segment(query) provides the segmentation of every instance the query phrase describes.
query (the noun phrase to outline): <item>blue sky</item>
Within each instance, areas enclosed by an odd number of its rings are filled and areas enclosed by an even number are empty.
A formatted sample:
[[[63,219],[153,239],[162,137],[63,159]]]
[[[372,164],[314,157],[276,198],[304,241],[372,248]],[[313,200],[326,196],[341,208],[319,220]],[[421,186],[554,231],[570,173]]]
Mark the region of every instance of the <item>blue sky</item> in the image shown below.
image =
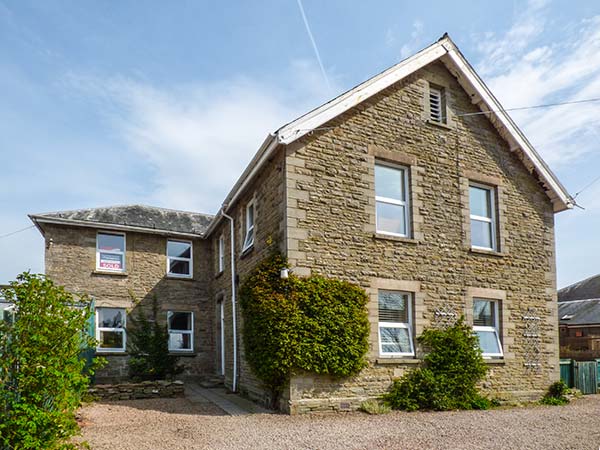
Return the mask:
[[[600,3],[584,1],[428,2],[426,8],[415,2],[387,1],[372,2],[303,0],[303,6],[319,50],[328,83],[320,70],[296,0],[219,2],[198,1],[0,1],[0,236],[30,226],[26,214],[116,204],[140,203],[213,213],[269,131],[388,67],[438,39],[446,30],[506,108],[600,96]],[[575,193],[600,174],[600,102],[516,112],[513,117],[571,193]],[[600,181],[579,195],[578,202],[587,209],[560,213],[556,219],[558,284],[563,286],[600,272]],[[9,281],[23,270],[43,271],[43,240],[35,228],[0,239],[0,283]]]

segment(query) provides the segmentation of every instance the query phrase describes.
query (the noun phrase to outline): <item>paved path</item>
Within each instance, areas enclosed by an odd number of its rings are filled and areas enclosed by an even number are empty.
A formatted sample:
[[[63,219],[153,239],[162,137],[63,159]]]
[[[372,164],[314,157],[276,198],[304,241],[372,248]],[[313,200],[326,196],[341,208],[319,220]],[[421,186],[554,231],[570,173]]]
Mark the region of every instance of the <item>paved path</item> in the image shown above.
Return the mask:
[[[224,388],[204,388],[194,382],[186,382],[186,390],[185,394],[187,399],[194,403],[203,403],[210,402],[217,406],[231,416],[241,416],[251,414],[269,413],[272,412],[250,401],[235,394],[228,393]]]

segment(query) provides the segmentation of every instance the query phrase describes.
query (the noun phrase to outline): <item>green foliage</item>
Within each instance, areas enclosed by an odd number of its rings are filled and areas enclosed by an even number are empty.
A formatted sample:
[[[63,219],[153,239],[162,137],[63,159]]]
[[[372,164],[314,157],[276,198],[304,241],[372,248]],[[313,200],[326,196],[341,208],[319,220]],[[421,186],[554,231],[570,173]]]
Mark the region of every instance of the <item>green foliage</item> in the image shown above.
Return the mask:
[[[280,270],[288,265],[283,255],[275,254],[257,266],[240,290],[240,300],[244,322],[243,331],[246,358],[255,375],[270,389],[276,399],[294,369],[340,377],[356,374],[365,366],[365,357],[368,347],[369,324],[366,311],[367,295],[360,287],[347,282],[315,276],[300,278],[292,275],[287,279],[280,279]]]
[[[85,332],[92,312],[89,299],[85,297],[75,301],[73,296],[44,276],[24,273],[4,291],[6,300],[14,304],[16,313],[14,322],[0,321],[0,449],[57,449],[76,448],[71,444],[66,443],[69,438],[78,433],[75,412],[89,385],[89,377],[97,366],[93,364],[86,370],[86,361],[81,352],[90,347],[95,347],[95,340]]]
[[[462,409],[487,409],[493,404],[478,393],[476,385],[485,376],[487,368],[482,358],[477,339],[471,328],[461,319],[457,324],[444,330],[427,329],[417,340],[429,351],[424,358],[424,367],[415,369],[394,382],[389,393],[384,396],[384,400],[393,408],[411,411],[418,409],[443,410]]]
[[[540,402],[546,405],[563,405],[569,403],[569,400],[566,395],[569,391],[569,388],[563,380],[561,380],[554,383],[549,387],[548,391],[545,395]]]
[[[375,400],[367,400],[362,402],[359,408],[359,410],[371,415],[377,415],[386,414],[390,412],[391,410],[390,406],[385,403]]]
[[[156,296],[152,303],[152,314],[149,318],[140,307],[137,313],[137,317],[130,316],[127,330],[130,347],[130,357],[128,361],[129,369],[129,376],[136,381],[160,380],[171,378],[182,372],[183,367],[178,364],[179,357],[169,353],[168,344],[169,335],[167,325],[160,325],[158,318],[158,309]]]

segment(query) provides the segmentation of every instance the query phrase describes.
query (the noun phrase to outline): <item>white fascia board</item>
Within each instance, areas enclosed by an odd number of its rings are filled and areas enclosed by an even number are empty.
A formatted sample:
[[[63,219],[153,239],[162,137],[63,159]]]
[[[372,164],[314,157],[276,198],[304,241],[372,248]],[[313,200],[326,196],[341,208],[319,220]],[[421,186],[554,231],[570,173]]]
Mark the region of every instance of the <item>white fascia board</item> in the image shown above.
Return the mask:
[[[456,51],[452,43],[447,55],[485,104],[490,113],[494,115],[498,121],[531,162],[546,184],[553,192],[561,203],[562,208],[555,208],[557,212],[560,211],[573,208],[573,201],[568,193],[512,120],[504,110],[500,104],[459,52]]]
[[[282,144],[288,144],[298,139],[311,131],[355,106],[444,55],[447,51],[439,41],[411,57],[401,62],[377,76],[372,78],[333,100],[294,121],[278,130],[277,134]]]

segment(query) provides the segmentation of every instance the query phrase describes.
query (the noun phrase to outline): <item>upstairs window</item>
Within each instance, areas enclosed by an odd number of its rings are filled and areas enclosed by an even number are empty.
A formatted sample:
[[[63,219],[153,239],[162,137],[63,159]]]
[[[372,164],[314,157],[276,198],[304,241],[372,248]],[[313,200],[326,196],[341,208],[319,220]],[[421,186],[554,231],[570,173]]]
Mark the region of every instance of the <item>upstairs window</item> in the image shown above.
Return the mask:
[[[183,241],[167,240],[167,274],[173,277],[192,278],[192,243],[188,241]]]
[[[224,271],[225,265],[225,250],[224,237],[225,236],[221,235],[218,240],[218,273],[220,273]]]
[[[167,318],[168,322],[169,342],[169,351],[193,351],[193,312],[182,312],[168,311]]]
[[[98,233],[97,236],[96,261],[96,269],[101,271],[124,272],[125,270],[125,235],[117,233]]]
[[[479,344],[484,357],[503,357],[503,352],[499,337],[499,301],[483,299],[473,299],[473,328],[479,339]]]
[[[379,345],[380,355],[385,356],[410,356],[414,355],[414,350],[412,338],[412,294],[405,292],[381,290],[378,293],[379,333]]]
[[[97,351],[102,352],[124,352],[126,347],[126,333],[125,329],[126,323],[126,314],[124,308],[110,308],[100,307],[96,309],[96,339],[98,343]]]
[[[255,208],[254,201],[251,201],[246,208],[245,234],[244,242],[243,251],[248,249],[253,246],[254,240],[255,213]]]
[[[495,190],[491,187],[483,185],[471,183],[469,189],[470,218],[471,232],[471,246],[474,248],[488,250],[497,250],[496,223],[495,198]]]
[[[408,177],[408,169],[404,167],[388,165],[376,162],[375,169],[376,216],[376,229],[378,233],[407,237],[409,233]]]
[[[446,109],[445,92],[444,88],[435,85],[429,84],[429,106],[430,120],[437,123],[446,123]]]

